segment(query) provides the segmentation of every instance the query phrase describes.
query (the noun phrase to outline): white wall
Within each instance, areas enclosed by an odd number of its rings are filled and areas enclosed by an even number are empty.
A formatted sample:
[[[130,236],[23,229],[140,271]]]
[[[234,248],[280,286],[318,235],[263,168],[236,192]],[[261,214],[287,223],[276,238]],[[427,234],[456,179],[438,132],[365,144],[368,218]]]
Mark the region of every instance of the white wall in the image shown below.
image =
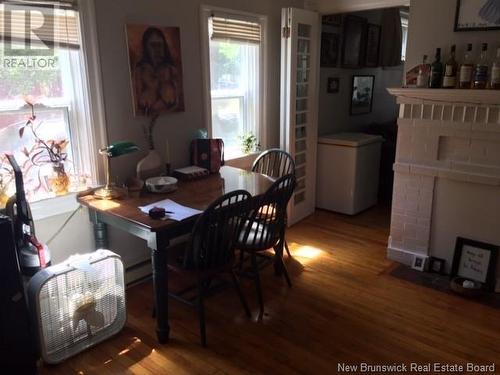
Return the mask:
[[[337,68],[320,68],[319,114],[318,121],[318,131],[320,135],[343,131],[360,131],[364,127],[374,122],[382,123],[397,119],[398,108],[394,97],[387,92],[386,87],[397,87],[401,85],[403,74],[403,65],[395,67],[381,68],[344,69],[340,68],[341,45],[339,48],[339,62]],[[351,116],[350,111],[352,80],[352,75],[375,75],[375,80],[372,112],[366,114]],[[381,25],[381,10],[372,10],[374,11],[358,12],[353,14],[367,19],[369,23]],[[340,77],[340,88],[338,93],[327,93],[327,87],[328,77]],[[322,32],[341,32],[341,28],[323,25]]]
[[[434,57],[436,48],[441,47],[446,59],[452,44],[457,44],[457,56],[459,61],[463,58],[463,54],[467,43],[474,43],[474,51],[477,55],[482,42],[489,43],[490,58],[494,57],[495,52],[500,43],[500,31],[482,31],[454,32],[454,24],[456,4],[456,0],[412,0],[410,8],[408,45],[407,49],[405,71],[414,66],[421,63],[423,54],[427,54],[431,59]]]
[[[200,30],[200,0],[175,1],[171,0],[95,0],[98,41],[101,61],[107,131],[109,141],[130,140],[147,149],[141,128],[144,118],[135,118],[133,114],[125,28],[126,23],[130,23],[180,27],[185,104],[186,112],[164,115],[158,121],[154,135],[157,149],[164,153],[165,138],[169,139],[171,160],[174,168],[188,165],[188,147],[196,129],[204,127],[203,118],[203,102]],[[256,13],[268,16],[269,53],[266,65],[270,79],[267,83],[268,94],[267,113],[269,146],[277,146],[279,140],[281,7],[303,7],[303,0],[255,0],[251,1],[239,0],[214,0],[207,3],[214,6]],[[72,249],[81,252],[92,244],[93,237],[87,214],[83,212],[73,218],[69,225],[53,244],[54,259],[59,260],[65,258]],[[144,242],[113,229],[110,234],[110,249],[121,254],[127,264],[133,264],[149,256]],[[135,175],[136,164],[146,154],[144,152],[115,159],[112,163],[113,175],[122,181],[129,176]],[[37,222],[37,231],[40,238],[45,241],[65,219],[65,214]]]

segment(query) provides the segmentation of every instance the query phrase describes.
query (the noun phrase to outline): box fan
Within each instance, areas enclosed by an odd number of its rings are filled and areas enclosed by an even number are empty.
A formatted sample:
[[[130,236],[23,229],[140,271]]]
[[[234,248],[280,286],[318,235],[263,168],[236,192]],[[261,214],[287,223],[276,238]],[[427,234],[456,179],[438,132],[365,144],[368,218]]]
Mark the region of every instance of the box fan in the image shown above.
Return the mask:
[[[41,355],[44,361],[50,364],[58,363],[75,354],[104,340],[117,333],[123,328],[126,318],[126,310],[123,265],[119,256],[109,250],[98,250],[92,253],[72,256],[62,263],[43,269],[33,276],[28,285],[28,296],[31,314],[37,328]]]

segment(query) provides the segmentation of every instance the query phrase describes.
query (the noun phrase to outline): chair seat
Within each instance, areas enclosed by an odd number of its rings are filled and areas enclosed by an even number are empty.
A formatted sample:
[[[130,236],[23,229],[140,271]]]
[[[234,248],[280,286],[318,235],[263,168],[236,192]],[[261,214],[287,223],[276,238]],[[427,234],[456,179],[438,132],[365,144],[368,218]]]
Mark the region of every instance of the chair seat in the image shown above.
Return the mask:
[[[268,235],[268,228],[265,223],[259,222],[253,222],[250,229],[248,229],[248,225],[250,225],[250,222],[246,222],[243,227],[239,235],[237,240],[236,247],[241,250],[258,251],[263,251],[268,249],[276,245],[279,240],[279,236],[274,236],[274,238],[270,238],[266,241],[262,241],[259,239],[265,239]],[[254,238],[257,236],[257,242],[256,240],[254,244]],[[248,236],[245,235],[248,231]]]

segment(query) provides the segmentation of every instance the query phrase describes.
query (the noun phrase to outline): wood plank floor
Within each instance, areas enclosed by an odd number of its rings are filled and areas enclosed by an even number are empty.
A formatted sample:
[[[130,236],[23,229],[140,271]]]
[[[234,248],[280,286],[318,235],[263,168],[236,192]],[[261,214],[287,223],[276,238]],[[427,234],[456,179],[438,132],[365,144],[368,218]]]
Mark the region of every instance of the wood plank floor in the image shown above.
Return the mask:
[[[294,258],[286,261],[292,276],[293,287],[289,290],[284,280],[274,277],[271,266],[263,272],[263,279],[266,313],[263,321],[255,321],[258,309],[252,282],[244,280],[243,287],[255,318],[247,320],[235,294],[231,288],[207,300],[207,321],[208,349],[199,345],[198,322],[195,311],[175,301],[171,301],[171,341],[165,345],[157,344],[154,330],[154,321],[151,317],[152,291],[150,282],[128,290],[128,321],[124,330],[113,338],[57,366],[43,366],[43,374],[270,374],[336,374],[338,363],[358,364],[364,362],[376,364],[441,362],[451,364],[472,362],[484,365],[496,361],[500,367],[500,311],[459,297],[424,288],[392,277],[385,272],[393,265],[385,257],[389,223],[389,209],[379,206],[353,218],[320,211],[289,230],[287,237]]]

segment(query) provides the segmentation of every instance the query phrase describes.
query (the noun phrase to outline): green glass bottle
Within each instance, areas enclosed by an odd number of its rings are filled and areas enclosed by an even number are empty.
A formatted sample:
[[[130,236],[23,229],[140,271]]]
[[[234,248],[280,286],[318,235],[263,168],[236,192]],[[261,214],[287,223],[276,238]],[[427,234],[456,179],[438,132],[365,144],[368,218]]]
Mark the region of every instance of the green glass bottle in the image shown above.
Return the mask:
[[[429,85],[430,88],[441,88],[443,76],[443,65],[441,61],[441,48],[437,48],[436,51],[435,60],[431,65],[431,75]]]

